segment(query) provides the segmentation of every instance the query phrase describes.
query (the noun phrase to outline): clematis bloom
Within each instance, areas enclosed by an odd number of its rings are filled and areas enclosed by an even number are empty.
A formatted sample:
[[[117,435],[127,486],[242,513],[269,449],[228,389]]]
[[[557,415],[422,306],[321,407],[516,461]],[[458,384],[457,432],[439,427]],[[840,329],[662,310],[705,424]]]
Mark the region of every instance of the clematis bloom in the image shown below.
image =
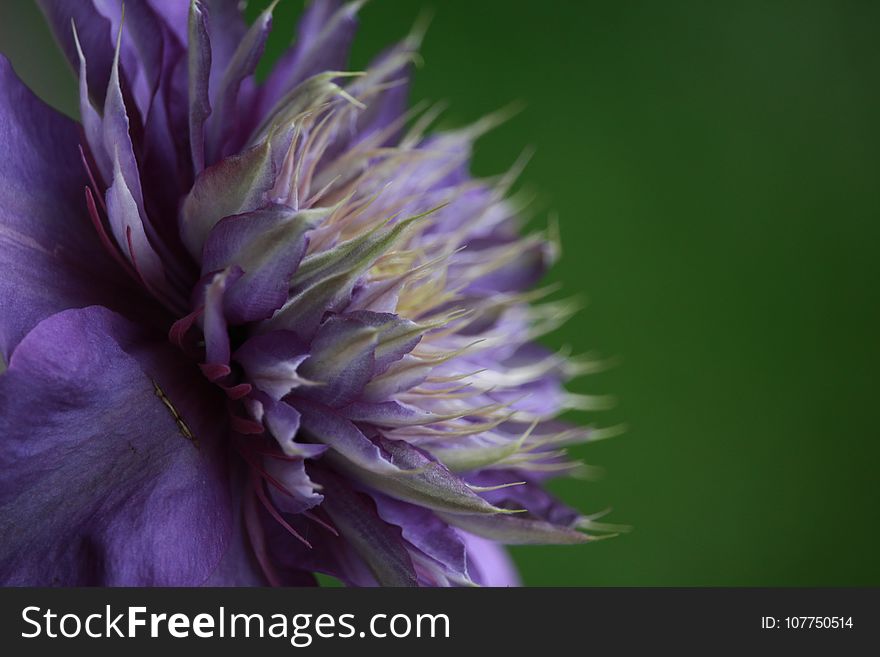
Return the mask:
[[[479,181],[468,174],[471,145],[494,121],[433,134],[433,113],[407,110],[407,81],[419,40],[418,31],[386,50],[361,74],[343,73],[360,3],[316,0],[307,6],[293,46],[261,83],[254,74],[272,24],[271,8],[248,27],[233,0],[38,0],[60,46],[79,77],[80,124],[62,116],[38,100],[0,57],[0,348],[9,368],[0,377],[0,578],[5,585],[308,585],[324,572],[350,585],[511,585],[519,581],[502,544],[585,543],[604,527],[553,499],[542,487],[549,477],[576,470],[563,447],[601,436],[601,431],[564,425],[557,417],[569,408],[598,408],[605,400],[568,394],[563,384],[592,365],[547,351],[534,341],[561,321],[569,309],[530,290],[555,257],[555,244],[544,235],[521,235],[517,204],[506,198],[513,175]]]

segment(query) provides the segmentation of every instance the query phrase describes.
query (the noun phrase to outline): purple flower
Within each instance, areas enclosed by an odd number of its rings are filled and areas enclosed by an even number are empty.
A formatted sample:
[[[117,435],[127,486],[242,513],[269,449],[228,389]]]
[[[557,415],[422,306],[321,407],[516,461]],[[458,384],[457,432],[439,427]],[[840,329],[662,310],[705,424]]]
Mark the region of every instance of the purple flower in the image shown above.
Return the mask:
[[[541,235],[520,236],[516,204],[505,198],[512,176],[475,180],[467,172],[472,141],[494,123],[491,118],[464,129],[427,135],[433,114],[406,111],[407,80],[419,39],[416,33],[386,51],[362,74],[342,73],[360,2],[315,1],[307,7],[294,45],[262,84],[253,76],[271,25],[271,8],[247,27],[234,0],[193,1],[119,0],[39,0],[39,4],[79,78],[81,126],[36,99],[0,57],[0,266],[0,348],[9,368],[0,378],[0,580],[7,585],[188,585],[313,584],[315,573],[328,573],[351,585],[508,585],[518,581],[501,544],[582,543],[604,528],[552,499],[541,487],[548,477],[575,471],[563,448],[602,433],[564,425],[555,418],[566,409],[599,407],[603,400],[567,394],[562,385],[585,366],[533,343],[569,310],[557,303],[531,305],[541,294],[528,291],[554,257],[554,245]]]

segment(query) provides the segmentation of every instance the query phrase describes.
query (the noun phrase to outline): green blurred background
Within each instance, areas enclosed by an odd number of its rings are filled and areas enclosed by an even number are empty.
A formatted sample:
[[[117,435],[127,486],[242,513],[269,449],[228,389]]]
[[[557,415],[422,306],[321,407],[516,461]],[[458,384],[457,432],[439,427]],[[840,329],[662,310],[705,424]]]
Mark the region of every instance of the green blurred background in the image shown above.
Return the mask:
[[[524,100],[528,109],[480,143],[474,167],[479,175],[504,171],[527,145],[538,148],[523,183],[538,194],[541,208],[559,215],[564,254],[550,279],[564,282],[564,294],[586,294],[589,306],[547,342],[619,358],[616,369],[574,383],[576,392],[613,393],[621,401],[616,409],[589,419],[604,424],[627,422],[628,434],[578,450],[589,463],[603,466],[606,476],[595,482],[557,482],[555,491],[587,512],[613,507],[610,519],[634,526],[630,534],[586,546],[514,549],[527,585],[880,585],[877,473],[880,441],[877,423],[878,324],[880,160],[880,2],[595,2],[512,0],[374,0],[366,6],[352,64],[359,69],[384,45],[405,34],[425,5],[435,10],[412,98],[451,101],[447,121],[462,124],[514,100]],[[3,0],[0,12],[0,48],[42,97],[75,114],[75,85],[31,2]],[[289,39],[301,2],[281,0],[269,56],[275,56]],[[252,2],[248,12],[252,17],[268,2]]]

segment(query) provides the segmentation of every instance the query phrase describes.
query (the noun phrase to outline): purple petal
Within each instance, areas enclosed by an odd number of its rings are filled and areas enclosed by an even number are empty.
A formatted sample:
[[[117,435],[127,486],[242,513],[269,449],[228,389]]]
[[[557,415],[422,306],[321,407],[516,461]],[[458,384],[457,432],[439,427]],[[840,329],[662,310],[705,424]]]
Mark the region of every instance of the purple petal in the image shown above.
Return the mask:
[[[121,252],[125,254],[147,287],[152,290],[163,291],[168,289],[162,262],[146,235],[144,223],[141,218],[136,201],[123,175],[118,157],[114,157],[112,185],[106,192],[107,211],[111,229]]]
[[[408,39],[384,51],[370,63],[365,76],[356,79],[346,88],[347,92],[365,104],[366,108],[358,114],[357,118],[350,129],[341,131],[328,146],[323,156],[324,161],[329,161],[348,150],[372,139],[372,147],[392,146],[398,143],[405,127],[401,120],[406,113],[409,91],[409,81],[415,44]]]
[[[181,238],[193,257],[200,261],[204,245],[212,229],[223,218],[252,211],[263,205],[265,195],[271,188],[274,182],[274,169],[269,141],[265,141],[243,152],[220,161],[202,172],[183,202],[181,213]]]
[[[103,119],[103,140],[105,150],[114,167],[114,179],[121,177],[135,206],[137,222],[141,226],[137,232],[143,232],[146,237],[143,243],[134,245],[139,249],[149,241],[153,248],[158,248],[161,243],[152,225],[149,221],[145,208],[143,190],[138,164],[131,135],[131,124],[120,84],[119,56],[121,51],[118,49],[114,60],[104,106]],[[129,252],[124,236],[117,235],[117,241],[124,252]],[[142,256],[139,250],[130,255],[136,257]],[[148,277],[147,282],[153,282]]]
[[[355,425],[339,415],[331,409],[315,402],[293,397],[289,402],[301,413],[302,427],[311,438],[329,446],[344,457],[349,462],[364,470],[372,469],[380,476],[389,476],[399,473],[399,469],[383,457],[381,450],[360,431]]]
[[[536,483],[528,482],[524,485],[514,486],[486,492],[484,496],[495,504],[507,508],[527,509],[528,515],[563,527],[573,527],[581,517],[577,511],[560,502]],[[486,487],[498,486],[512,481],[523,480],[522,475],[513,470],[495,470],[479,473],[468,478],[471,483]]]
[[[378,330],[355,319],[337,315],[329,318],[322,324],[310,347],[310,356],[299,368],[303,376],[321,384],[300,393],[329,406],[343,406],[357,397],[374,373],[374,354]]]
[[[228,289],[236,283],[242,276],[241,270],[233,267],[222,271],[214,275],[205,287],[203,325],[206,352],[205,363],[211,366],[228,366],[231,358],[229,333],[223,308],[225,304],[225,295]]]
[[[304,254],[308,244],[306,234],[312,227],[308,212],[297,213],[287,206],[273,205],[260,210],[224,218],[211,230],[203,251],[202,272],[206,273],[234,265],[241,267],[245,274],[227,293],[225,310],[228,320],[233,324],[240,324],[268,318],[287,301],[290,280]]]
[[[294,334],[282,331],[277,331],[249,338],[234,354],[234,359],[244,368],[247,380],[275,400],[279,400],[286,396],[295,388],[308,382],[297,373],[300,365],[308,356],[308,346],[299,342]]]
[[[189,8],[189,3],[185,2],[168,2],[168,0],[145,0],[153,12],[167,27],[174,35],[179,42],[183,44],[187,42],[187,20]],[[230,4],[238,4],[233,0],[223,0]]]
[[[451,528],[428,509],[396,500],[383,495],[373,494],[379,515],[384,520],[401,528],[403,537],[408,543],[441,566],[449,574],[455,577],[461,582],[469,581],[465,544],[457,531]]]
[[[392,363],[398,361],[415,348],[421,340],[423,333],[427,330],[408,320],[391,313],[380,313],[369,311],[358,311],[346,313],[346,317],[359,321],[377,330],[377,344],[375,350],[375,358],[374,375],[384,372]]]
[[[0,55],[0,140],[6,148],[0,162],[0,266],[5,274],[0,279],[0,350],[7,359],[17,342],[40,320],[63,309],[93,304],[103,304],[117,308],[143,302],[143,297],[133,290],[122,271],[102,248],[89,220],[83,193],[88,181],[78,151],[78,133],[76,125],[38,100],[17,78],[7,60]]]
[[[205,124],[211,112],[211,104],[209,98],[209,81],[211,73],[211,45],[205,12],[199,2],[195,1],[190,4],[188,23],[189,42],[188,55],[189,107],[188,118],[191,155],[195,174],[200,174],[205,166]]]
[[[18,346],[0,382],[0,432],[5,438],[0,460],[0,522],[5,538],[0,547],[0,572],[6,585],[195,585],[205,580],[220,562],[230,529],[228,486],[222,437],[222,414],[210,389],[165,346],[152,347],[140,338],[129,323],[103,308],[64,311],[40,323]]]
[[[207,150],[208,162],[212,163],[229,153],[224,148],[231,136],[250,132],[238,127],[243,122],[254,124],[254,117],[241,117],[245,120],[240,122],[238,110],[242,85],[247,81],[252,81],[255,70],[264,51],[267,39],[272,26],[271,7],[262,13],[243,36],[228,64],[211,89],[211,101],[214,111],[207,124]]]
[[[131,137],[131,125],[122,92],[119,67],[120,50],[118,48],[110,72],[110,79],[107,89],[107,95],[104,101],[104,148],[110,158],[119,160],[119,166],[126,184],[131,191],[141,217],[145,217],[144,206],[144,195]],[[121,38],[119,44],[121,49]]]
[[[337,533],[332,533],[302,516],[286,515],[285,520],[298,533],[309,536],[311,547],[306,546],[298,539],[294,537],[264,508],[254,508],[253,514],[258,519],[251,523],[257,536],[256,542],[252,537],[252,543],[262,542],[264,557],[264,568],[270,571],[273,584],[298,586],[315,584],[303,576],[306,572],[326,574],[339,579],[348,586],[373,587],[377,585],[376,579],[368,566],[349,541]]]
[[[316,458],[322,454],[329,448],[325,445],[295,442],[299,432],[301,416],[299,412],[287,403],[274,400],[270,396],[259,391],[253,391],[247,403],[255,420],[262,423],[269,431],[276,440],[286,456],[302,458]]]
[[[575,511],[557,501],[537,484],[528,482],[524,485],[513,486],[483,493],[487,500],[502,508],[511,509],[524,509],[528,512],[484,518],[446,514],[441,515],[448,522],[470,533],[504,544],[575,544],[589,541],[590,537],[578,530],[576,525],[581,516]],[[486,471],[472,478],[470,482],[484,486],[495,486],[523,480],[522,474],[512,471]]]
[[[210,86],[212,90],[218,89],[222,78],[234,57],[236,51],[246,34],[247,26],[240,10],[241,0],[201,0],[201,4],[207,9],[212,54],[211,59],[212,64],[211,69]]]
[[[332,447],[324,456],[339,471],[344,472],[368,486],[397,499],[419,505],[431,509],[459,514],[487,514],[491,516],[504,511],[493,506],[474,492],[458,477],[417,449],[401,441],[388,440],[378,435],[375,442],[371,441],[352,423],[334,414],[333,410],[314,405],[300,399],[291,402],[302,412],[303,427],[309,436]]]
[[[338,311],[350,299],[352,290],[360,276],[382,256],[407,235],[424,216],[413,216],[396,223],[388,229],[382,226],[370,230],[329,250],[304,258],[292,282],[292,297],[271,319],[264,323],[263,330],[282,329],[293,331],[304,340],[311,340],[325,313]]]
[[[376,511],[375,503],[367,496],[356,492],[349,488],[344,480],[335,476],[323,469],[315,478],[328,492],[322,507],[326,511],[341,534],[361,557],[380,586],[408,587],[417,585],[417,580],[410,556],[407,551],[399,528],[383,521]]]
[[[410,474],[383,483],[373,476],[364,477],[365,481],[385,493],[399,499],[440,511],[495,517],[502,510],[491,504],[471,490],[466,483],[439,463],[430,459],[425,453],[404,441],[392,440],[379,436],[377,442],[395,465]]]
[[[137,109],[142,117],[146,117],[151,111],[156,91],[163,76],[165,60],[169,59],[167,51],[177,46],[176,56],[182,55],[182,44],[177,41],[164,22],[149,3],[143,0],[136,2],[124,2],[120,0],[86,0],[94,3],[96,7],[111,23],[114,37],[122,31],[121,58],[126,80],[129,84]]]
[[[89,63],[88,80],[88,89],[93,96],[92,100],[102,107],[114,55],[110,21],[99,13],[91,0],[72,2],[68,0],[37,0],[57,41],[74,70],[79,66],[79,59],[71,25],[75,24],[86,59]]]
[[[519,257],[472,282],[463,292],[468,293],[491,294],[522,291],[528,289],[536,284],[546,272],[554,257],[552,248],[549,244],[538,243],[524,251]],[[491,248],[498,247],[499,243],[495,240],[472,240],[468,245],[469,254],[476,258],[480,257],[479,252],[484,248]]]
[[[357,27],[356,14],[362,2],[352,2],[344,6],[337,0],[314,0],[309,6],[301,21],[297,40],[293,48],[279,60],[263,87],[262,109],[261,114],[265,114],[282,98],[303,81],[322,72],[343,70],[348,57],[348,52]]]
[[[415,387],[424,381],[434,368],[435,364],[404,355],[399,361],[391,364],[385,372],[377,376],[366,386],[362,398],[365,403],[363,412],[370,412],[369,408],[375,404],[391,398],[398,393]]]
[[[91,100],[87,81],[88,73],[88,66],[78,33],[74,30],[74,40],[79,60],[79,91],[80,113],[87,144],[91,153],[95,160],[99,172],[105,183],[112,179],[112,163],[103,144],[103,121],[101,116]]]
[[[496,587],[517,587],[521,585],[521,581],[511,558],[505,549],[492,541],[462,531],[458,532],[466,544],[469,563],[469,571],[474,580],[483,586]]]
[[[442,419],[433,413],[413,406],[408,406],[396,401],[388,401],[375,403],[355,402],[345,407],[344,414],[353,421],[369,423],[381,427],[395,427],[418,426],[432,424]]]
[[[395,315],[360,311],[343,315],[331,315],[320,327],[310,347],[311,357],[304,362],[300,370],[305,377],[322,385],[301,392],[302,395],[333,407],[345,406],[359,398],[370,380],[408,352],[419,342],[423,330],[412,322],[399,318]]]
[[[373,98],[367,99],[367,109],[358,117],[357,134],[357,143],[363,142],[374,134],[382,132],[400,120],[407,110],[411,62],[399,67],[395,68],[385,74],[380,82],[390,83],[389,87]],[[409,45],[405,43],[396,46],[381,55],[369,65],[368,70],[378,68],[403,53],[411,52]],[[378,144],[384,146],[397,143],[403,130],[403,126],[387,136]],[[349,92],[357,97],[359,93],[359,80],[355,80]]]
[[[244,496],[249,494],[246,467],[242,461],[230,468],[230,489],[232,493],[232,527],[228,543],[219,564],[204,585],[210,587],[222,587],[245,586],[263,587],[269,584],[252,548],[244,520]]]
[[[309,477],[306,471],[304,459],[284,460],[268,457],[263,460],[265,471],[284,491],[270,485],[270,492],[272,499],[279,510],[288,514],[299,514],[315,507],[323,501],[324,496],[315,492],[315,484]]]

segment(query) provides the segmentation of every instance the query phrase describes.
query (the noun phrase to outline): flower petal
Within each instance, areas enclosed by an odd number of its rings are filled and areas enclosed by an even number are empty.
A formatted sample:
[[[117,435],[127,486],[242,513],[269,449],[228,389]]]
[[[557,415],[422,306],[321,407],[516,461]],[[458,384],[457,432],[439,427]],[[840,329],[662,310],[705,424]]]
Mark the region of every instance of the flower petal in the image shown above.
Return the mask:
[[[197,178],[193,187],[183,201],[181,212],[181,237],[189,252],[197,261],[201,261],[203,248],[210,232],[219,221],[225,217],[252,211],[263,205],[263,197],[271,188],[274,182],[274,167],[271,156],[270,141],[263,142],[239,154],[224,159],[203,171]]]
[[[311,215],[319,216],[324,213],[297,212],[287,206],[271,205],[260,210],[224,218],[211,230],[203,251],[202,273],[207,273],[236,264],[244,271],[242,278],[228,290],[225,302],[225,312],[231,324],[240,324],[269,318],[288,298],[289,283],[305,252],[308,244],[306,234],[312,228]]]
[[[458,532],[449,526],[430,510],[374,493],[373,497],[379,514],[382,519],[401,528],[403,537],[408,543],[438,564],[446,573],[447,577],[451,576],[459,583],[469,582],[465,544]]]
[[[324,500],[324,496],[315,491],[315,483],[310,479],[305,467],[305,459],[283,460],[268,457],[263,460],[265,470],[284,491],[270,485],[269,489],[272,499],[279,510],[289,514],[298,514],[313,508]]]
[[[351,489],[344,480],[331,474],[325,470],[320,470],[315,479],[329,492],[322,505],[341,534],[361,557],[380,586],[406,587],[417,586],[417,579],[410,556],[407,551],[399,528],[384,521],[375,510],[375,505],[369,497]]]
[[[431,509],[459,514],[502,514],[508,512],[492,505],[474,492],[459,478],[415,448],[401,441],[388,440],[378,436],[375,443],[365,436],[353,423],[338,415],[331,409],[300,399],[290,401],[301,413],[302,425],[309,436],[332,447],[322,458],[332,464],[334,468],[391,497]]]
[[[216,399],[194,370],[182,367],[168,347],[149,345],[127,321],[105,309],[92,307],[59,313],[40,323],[19,345],[0,381],[0,430],[5,442],[0,456],[0,527],[5,538],[0,547],[0,576],[7,585],[194,585],[209,577],[222,556],[230,528],[228,486]]]
[[[249,338],[234,354],[234,359],[244,368],[247,380],[278,402],[295,388],[310,383],[298,374],[298,368],[308,356],[307,345],[299,342],[294,334],[282,331],[277,331]]]
[[[205,11],[197,0],[190,3],[188,22],[188,79],[189,103],[188,120],[191,156],[195,175],[200,174],[205,166],[205,124],[211,113],[211,104],[209,98],[209,83],[211,72],[211,41],[209,35]]]
[[[80,118],[82,122],[86,144],[96,163],[98,172],[104,181],[112,180],[112,165],[103,144],[103,125],[101,116],[91,99],[88,84],[88,67],[86,58],[79,35],[74,25],[72,29],[79,62],[78,74],[79,78],[79,96]]]
[[[204,582],[204,586],[212,587],[257,586],[261,587],[269,584],[252,549],[244,517],[244,496],[250,494],[246,491],[247,481],[247,470],[243,463],[231,466],[232,516],[232,528],[229,541],[220,563],[208,579]]]
[[[156,291],[160,294],[169,294],[169,289],[162,260],[153,248],[145,231],[145,224],[142,220],[136,201],[125,179],[117,153],[113,160],[113,173],[112,183],[106,193],[106,205],[110,226],[116,242],[148,289]]]
[[[218,89],[222,78],[234,57],[237,49],[244,38],[248,28],[241,11],[242,3],[238,0],[200,0],[207,10],[211,44],[211,67],[210,88],[214,90]],[[169,4],[167,0],[151,0],[155,2],[161,1]]]
[[[307,396],[331,407],[342,406],[354,400],[372,376],[375,362],[374,353],[377,342],[378,330],[356,319],[335,315],[327,319],[321,326],[310,347],[310,357],[298,368],[304,377],[321,384],[301,392],[302,396]]]
[[[272,5],[262,13],[242,37],[222,74],[218,70],[211,89],[211,104],[214,110],[206,125],[206,153],[208,162],[212,163],[230,153],[223,149],[231,137],[249,132],[238,127],[242,123],[252,124],[255,117],[241,117],[244,121],[239,120],[240,95],[245,92],[249,91],[253,82],[253,75],[264,51],[267,39],[272,26]],[[243,145],[236,143],[236,150]]]
[[[299,432],[301,415],[297,410],[285,402],[274,400],[268,395],[260,391],[253,391],[246,403],[250,410],[253,418],[264,425],[275,439],[285,455],[289,457],[302,458],[316,458],[322,454],[328,449],[328,445],[309,443],[302,443],[296,442]]]
[[[0,141],[4,146],[4,154],[0,161],[0,268],[4,273],[0,280],[0,352],[7,360],[18,341],[42,319],[63,309],[99,303],[122,309],[143,299],[104,250],[89,220],[83,193],[88,181],[79,154],[77,125],[39,101],[19,80],[6,59],[0,55]]]
[[[469,572],[476,582],[484,586],[493,587],[517,587],[522,584],[514,564],[506,550],[498,544],[475,535],[460,531],[459,533],[467,547],[467,553],[469,560]]]
[[[535,483],[527,482],[522,485],[501,488],[484,493],[487,499],[496,505],[505,508],[525,509],[528,513],[481,518],[448,514],[440,514],[447,522],[468,532],[497,542],[510,545],[525,544],[573,544],[589,542],[591,537],[577,529],[580,514],[559,502]],[[497,470],[484,472],[471,478],[471,483],[489,487],[501,485],[523,479],[522,475],[514,471]]]
[[[99,105],[103,105],[106,88],[110,75],[114,55],[110,21],[97,10],[92,0],[73,2],[62,0],[36,0],[42,11],[57,41],[70,64],[76,69],[80,63],[71,25],[75,25],[85,57],[89,63],[88,76],[88,89],[93,96],[92,100]]]
[[[229,332],[224,312],[225,296],[227,290],[239,280],[243,274],[238,267],[230,267],[213,275],[204,289],[204,313],[202,320],[205,343],[205,363],[210,366],[228,366],[231,357]]]
[[[311,339],[326,312],[335,310],[350,298],[352,289],[360,276],[382,256],[408,235],[425,215],[418,215],[397,222],[389,228],[379,227],[341,244],[334,248],[304,259],[292,282],[292,298],[270,319],[263,323],[263,330],[283,329],[295,332],[304,340]]]
[[[352,2],[343,6],[339,0],[314,0],[309,6],[299,24],[298,38],[292,49],[279,60],[263,87],[262,112],[268,111],[291,90],[308,78],[325,71],[342,70],[345,66],[357,26],[356,15],[363,1]]]

